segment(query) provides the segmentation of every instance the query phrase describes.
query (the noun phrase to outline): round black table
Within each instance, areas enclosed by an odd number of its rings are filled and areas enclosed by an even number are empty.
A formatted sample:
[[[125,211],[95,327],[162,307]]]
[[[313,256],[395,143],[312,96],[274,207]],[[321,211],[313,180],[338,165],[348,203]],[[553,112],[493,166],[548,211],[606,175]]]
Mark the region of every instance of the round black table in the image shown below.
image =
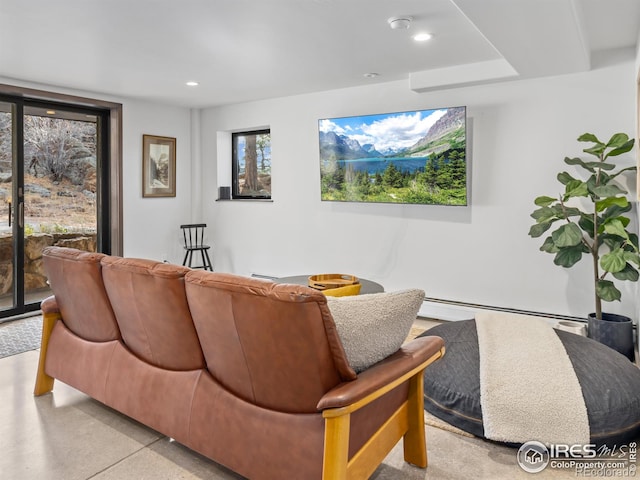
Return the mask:
[[[360,294],[366,294],[379,293],[384,292],[384,288],[381,284],[368,280],[358,277],[361,287]],[[301,285],[308,286],[308,280],[310,275],[298,275],[294,276],[290,276],[278,278],[272,280],[276,283],[284,283]]]

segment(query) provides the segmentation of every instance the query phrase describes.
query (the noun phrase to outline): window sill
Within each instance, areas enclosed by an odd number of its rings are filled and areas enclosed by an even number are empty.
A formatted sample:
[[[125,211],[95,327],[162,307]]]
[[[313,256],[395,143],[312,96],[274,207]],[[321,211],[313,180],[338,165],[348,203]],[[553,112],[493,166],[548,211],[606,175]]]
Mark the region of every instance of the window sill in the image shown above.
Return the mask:
[[[247,198],[229,199],[225,199],[219,198],[214,201],[219,202],[256,202],[273,203],[273,199],[257,198]]]

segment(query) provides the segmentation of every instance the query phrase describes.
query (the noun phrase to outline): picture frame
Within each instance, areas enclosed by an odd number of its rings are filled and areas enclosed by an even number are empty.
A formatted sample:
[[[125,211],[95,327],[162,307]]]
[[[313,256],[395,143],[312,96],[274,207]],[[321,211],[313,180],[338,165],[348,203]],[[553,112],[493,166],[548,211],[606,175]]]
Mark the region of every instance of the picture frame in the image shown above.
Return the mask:
[[[143,134],[142,183],[142,189],[143,197],[176,197],[176,138]]]

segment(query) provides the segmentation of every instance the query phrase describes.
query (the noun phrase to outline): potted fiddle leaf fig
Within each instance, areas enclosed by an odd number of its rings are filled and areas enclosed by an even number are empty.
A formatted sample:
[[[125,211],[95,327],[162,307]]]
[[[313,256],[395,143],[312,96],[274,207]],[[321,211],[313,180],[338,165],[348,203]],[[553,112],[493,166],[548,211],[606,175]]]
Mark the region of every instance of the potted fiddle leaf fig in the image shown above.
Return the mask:
[[[534,200],[538,207],[531,215],[537,222],[530,228],[529,235],[534,238],[540,237],[553,227],[552,231],[545,239],[540,250],[554,255],[554,263],[565,268],[573,267],[584,255],[590,257],[593,267],[592,281],[594,292],[595,312],[589,315],[588,324],[589,336],[614,348],[633,360],[633,340],[631,320],[627,317],[602,312],[602,302],[620,301],[621,293],[613,281],[638,281],[640,262],[638,235],[627,229],[630,219],[625,214],[631,210],[631,205],[627,197],[628,192],[619,183],[621,173],[637,170],[635,166],[621,168],[614,164],[613,158],[632,150],[635,140],[622,133],[615,133],[607,143],[603,142],[590,132],[579,136],[578,141],[591,143],[584,151],[596,159],[564,158],[566,165],[578,167],[587,175],[586,180],[576,178],[566,171],[559,173],[556,178],[564,187],[564,192],[557,197],[541,196]]]

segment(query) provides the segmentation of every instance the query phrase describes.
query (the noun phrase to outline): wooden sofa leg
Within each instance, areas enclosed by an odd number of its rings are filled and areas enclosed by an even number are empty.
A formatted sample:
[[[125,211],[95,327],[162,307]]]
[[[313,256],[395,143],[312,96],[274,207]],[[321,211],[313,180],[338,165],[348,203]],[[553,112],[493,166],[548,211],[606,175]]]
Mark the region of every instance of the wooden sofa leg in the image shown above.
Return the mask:
[[[61,318],[59,313],[44,313],[43,318],[42,335],[41,344],[38,367],[34,391],[34,396],[39,396],[52,391],[54,383],[54,378],[45,373],[45,364],[49,342],[53,328],[57,321]]]
[[[348,452],[350,429],[350,413],[335,417],[325,418],[324,454],[323,457],[323,480],[347,480]]]
[[[412,377],[409,382],[408,411],[408,421],[409,427],[404,436],[403,444],[405,461],[419,467],[426,468],[428,462],[427,457],[424,414],[424,399],[423,395],[424,381],[423,375],[424,371],[422,371]]]

